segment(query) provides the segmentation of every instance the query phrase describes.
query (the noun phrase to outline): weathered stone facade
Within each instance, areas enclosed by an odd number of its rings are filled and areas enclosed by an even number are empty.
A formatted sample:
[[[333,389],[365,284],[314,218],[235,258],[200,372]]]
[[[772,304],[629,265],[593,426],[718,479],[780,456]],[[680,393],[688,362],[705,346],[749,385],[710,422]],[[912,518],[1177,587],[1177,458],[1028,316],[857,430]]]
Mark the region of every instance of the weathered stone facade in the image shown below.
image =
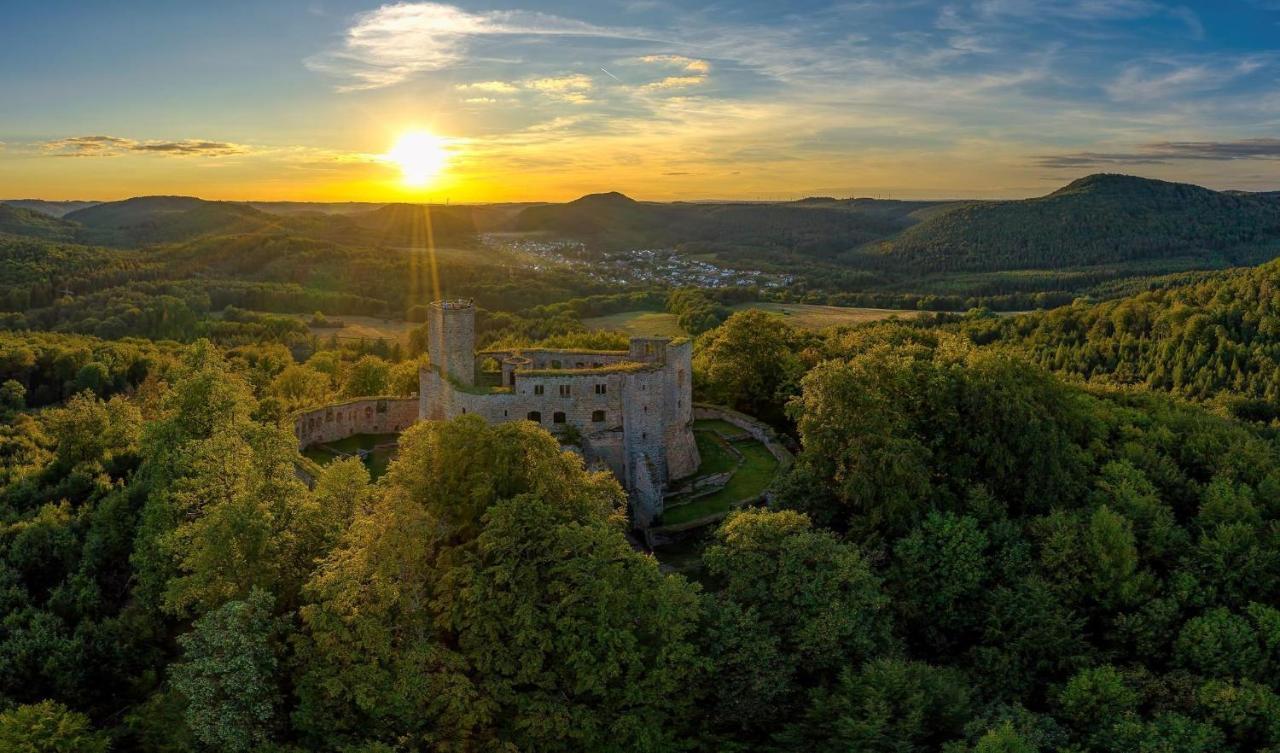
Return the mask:
[[[643,528],[662,511],[662,497],[668,481],[692,474],[700,463],[692,432],[691,343],[663,338],[632,338],[628,351],[577,351],[532,348],[473,352],[475,309],[468,300],[433,303],[432,312],[439,312],[438,323],[428,328],[428,349],[433,365],[420,372],[419,417],[425,420],[442,420],[473,413],[493,423],[529,419],[562,436],[576,431],[587,462],[611,468],[631,496],[634,523]],[[465,349],[466,364],[459,362]]]
[[[314,444],[331,442],[359,434],[388,434],[402,432],[418,420],[418,402],[416,398],[371,397],[355,399],[293,414],[292,419],[300,450]]]

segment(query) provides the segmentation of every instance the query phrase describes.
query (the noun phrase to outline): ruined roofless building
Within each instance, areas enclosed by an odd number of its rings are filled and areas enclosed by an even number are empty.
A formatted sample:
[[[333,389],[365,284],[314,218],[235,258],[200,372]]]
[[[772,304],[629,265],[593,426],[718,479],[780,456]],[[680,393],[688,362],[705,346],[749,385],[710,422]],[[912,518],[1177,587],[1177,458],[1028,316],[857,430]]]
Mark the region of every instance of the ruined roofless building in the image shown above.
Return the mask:
[[[671,480],[693,474],[700,462],[692,432],[691,343],[667,338],[632,338],[626,351],[563,350],[540,348],[475,351],[475,307],[470,300],[433,301],[428,312],[428,354],[432,365],[420,371],[419,418],[426,420],[445,420],[469,413],[493,423],[530,419],[561,437],[575,428],[588,465],[609,467],[629,493],[635,525],[644,528],[663,510],[663,493]]]

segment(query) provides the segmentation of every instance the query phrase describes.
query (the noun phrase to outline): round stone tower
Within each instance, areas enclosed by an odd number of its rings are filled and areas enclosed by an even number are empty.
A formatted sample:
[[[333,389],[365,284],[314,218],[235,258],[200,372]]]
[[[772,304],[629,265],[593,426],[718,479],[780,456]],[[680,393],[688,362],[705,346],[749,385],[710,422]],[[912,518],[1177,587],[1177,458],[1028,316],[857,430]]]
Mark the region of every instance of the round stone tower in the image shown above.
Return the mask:
[[[475,307],[470,299],[438,300],[431,303],[428,316],[428,355],[432,366],[463,385],[472,386],[475,382]]]

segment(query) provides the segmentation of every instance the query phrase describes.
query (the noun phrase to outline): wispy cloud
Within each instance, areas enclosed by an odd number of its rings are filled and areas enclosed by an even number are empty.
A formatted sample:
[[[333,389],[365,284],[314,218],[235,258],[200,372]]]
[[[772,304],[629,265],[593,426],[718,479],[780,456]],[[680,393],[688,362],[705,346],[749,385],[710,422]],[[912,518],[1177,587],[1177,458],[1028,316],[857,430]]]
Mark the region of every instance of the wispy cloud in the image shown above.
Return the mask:
[[[508,82],[507,81],[485,81],[455,85],[455,89],[466,92],[481,92],[491,94],[510,94],[519,91],[519,87],[514,84]]]
[[[1177,96],[1213,91],[1263,69],[1272,59],[1271,55],[1254,54],[1232,59],[1186,59],[1166,59],[1127,63],[1118,77],[1104,87],[1111,100],[1126,102],[1159,100]]]
[[[710,64],[705,60],[672,54],[657,54],[640,57],[640,61],[645,63],[675,66],[691,74],[706,75],[710,70]]]
[[[433,2],[402,2],[384,6],[356,16],[340,47],[305,60],[310,68],[343,79],[339,91],[381,88],[402,82],[418,73],[446,69],[464,61],[471,40],[480,37],[502,35],[538,37],[570,36],[608,38],[639,38],[645,36],[633,30],[604,27],[559,16],[515,10],[472,12],[453,5]]]
[[[576,104],[583,104],[590,101],[587,93],[595,86],[592,78],[584,74],[572,74],[570,75],[549,77],[534,79],[524,82],[525,87],[531,90],[542,93],[555,99]]]
[[[676,89],[683,89],[704,83],[708,77],[711,69],[707,60],[672,54],[645,55],[639,59],[642,63],[658,65],[679,70],[681,75],[669,75],[657,80],[641,85],[638,91],[645,92],[653,92]]]
[[[1259,159],[1268,160],[1280,159],[1280,138],[1258,138],[1232,141],[1169,141],[1144,144],[1129,152],[1094,152],[1088,151],[1042,156],[1035,161],[1038,166],[1050,168],[1072,168],[1117,165],[1162,164],[1177,161],[1226,161]]]
[[[251,149],[244,145],[219,141],[188,139],[172,141],[158,140],[141,141],[127,138],[102,135],[90,135],[64,138],[42,142],[39,147],[46,155],[62,157],[108,157],[131,153],[148,153],[181,156],[208,156],[219,157],[246,153]]]

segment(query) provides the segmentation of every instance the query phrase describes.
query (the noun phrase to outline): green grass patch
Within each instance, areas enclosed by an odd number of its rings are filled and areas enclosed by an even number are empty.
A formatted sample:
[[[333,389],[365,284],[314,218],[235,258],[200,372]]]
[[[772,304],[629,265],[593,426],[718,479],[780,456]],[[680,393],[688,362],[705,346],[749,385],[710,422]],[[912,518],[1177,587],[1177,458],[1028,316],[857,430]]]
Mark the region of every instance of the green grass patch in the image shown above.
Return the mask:
[[[364,457],[364,461],[372,477],[376,479],[382,475],[395,454],[395,448],[374,448],[397,441],[398,434],[358,434],[332,442],[313,445],[304,450],[303,455],[322,467],[341,457],[355,454],[361,450],[369,451]]]
[[[662,525],[672,525],[684,523],[714,514],[728,511],[733,503],[762,495],[773,480],[778,464],[776,459],[763,444],[753,439],[745,439],[734,442],[734,447],[742,453],[744,460],[723,489],[687,503],[668,508],[663,514]],[[706,475],[700,466],[699,475]]]
[[[819,330],[834,326],[845,326],[883,320],[891,317],[912,318],[920,316],[922,312],[915,310],[904,310],[820,305],[765,302],[748,302],[731,307],[736,311],[754,309],[763,311],[781,317],[790,325],[802,329]]]
[[[695,439],[701,462],[697,472],[698,476],[712,475],[732,470],[738,464],[738,458],[727,447],[724,440],[711,431],[695,431]]]
[[[694,431],[701,431],[703,430],[716,432],[725,437],[732,440],[748,437],[747,431],[742,428],[722,419],[700,419],[694,421]]]
[[[676,315],[660,311],[648,310],[641,310],[583,319],[584,326],[590,330],[599,330],[622,331],[630,336],[639,337],[678,337],[686,334],[679,324]]]

